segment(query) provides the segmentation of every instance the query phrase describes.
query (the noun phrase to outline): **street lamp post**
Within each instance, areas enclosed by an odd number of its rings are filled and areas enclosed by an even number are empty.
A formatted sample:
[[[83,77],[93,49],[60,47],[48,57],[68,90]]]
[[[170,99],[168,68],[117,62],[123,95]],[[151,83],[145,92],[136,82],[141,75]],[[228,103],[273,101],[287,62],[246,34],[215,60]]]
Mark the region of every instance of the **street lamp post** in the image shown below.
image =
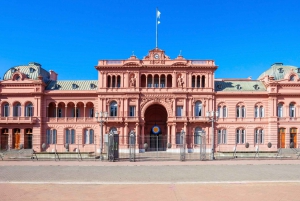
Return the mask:
[[[211,160],[214,160],[215,159],[214,154],[214,132],[215,134],[214,126],[214,122],[216,122],[217,121],[219,116],[219,112],[217,111],[207,111],[206,113],[206,117],[207,117],[210,119],[208,120],[212,122],[212,141],[211,139],[212,145],[212,149]]]
[[[99,122],[101,127],[100,144],[100,155],[99,159],[102,161],[103,160],[102,156],[103,144],[103,125],[107,118],[108,114],[109,113],[100,111],[100,113],[96,112],[95,116],[97,120],[98,124]]]

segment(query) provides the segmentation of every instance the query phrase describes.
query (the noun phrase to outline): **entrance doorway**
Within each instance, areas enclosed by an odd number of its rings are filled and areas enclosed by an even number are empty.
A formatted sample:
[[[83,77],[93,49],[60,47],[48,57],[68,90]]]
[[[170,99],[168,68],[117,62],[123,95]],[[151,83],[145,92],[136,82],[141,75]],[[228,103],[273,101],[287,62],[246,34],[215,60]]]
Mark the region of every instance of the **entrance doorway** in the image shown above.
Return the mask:
[[[290,148],[297,148],[297,129],[295,128],[291,128],[290,131]]]
[[[24,141],[24,148],[27,149],[32,149],[32,129],[27,129],[25,130]]]
[[[280,128],[278,134],[278,148],[285,148],[285,128]]]
[[[160,104],[156,104],[147,108],[146,112],[145,113],[145,119],[144,142],[148,144],[148,148],[144,151],[166,151],[167,147],[167,119],[168,117],[166,109],[161,105]]]
[[[14,129],[13,145],[14,149],[19,149],[20,147],[20,129]]]
[[[8,130],[7,128],[3,128],[1,134],[1,145],[0,149],[4,150],[8,149],[8,141],[9,135]]]

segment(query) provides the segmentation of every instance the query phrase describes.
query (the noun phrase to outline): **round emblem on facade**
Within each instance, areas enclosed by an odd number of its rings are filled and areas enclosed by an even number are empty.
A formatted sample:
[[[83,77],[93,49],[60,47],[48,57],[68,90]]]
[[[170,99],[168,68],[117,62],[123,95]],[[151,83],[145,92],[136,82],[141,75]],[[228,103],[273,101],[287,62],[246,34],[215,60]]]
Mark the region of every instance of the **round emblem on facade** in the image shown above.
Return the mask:
[[[152,133],[155,134],[159,134],[160,132],[160,127],[156,125],[152,127]]]
[[[158,53],[157,55],[156,53],[154,56],[155,59],[158,59],[159,57]]]

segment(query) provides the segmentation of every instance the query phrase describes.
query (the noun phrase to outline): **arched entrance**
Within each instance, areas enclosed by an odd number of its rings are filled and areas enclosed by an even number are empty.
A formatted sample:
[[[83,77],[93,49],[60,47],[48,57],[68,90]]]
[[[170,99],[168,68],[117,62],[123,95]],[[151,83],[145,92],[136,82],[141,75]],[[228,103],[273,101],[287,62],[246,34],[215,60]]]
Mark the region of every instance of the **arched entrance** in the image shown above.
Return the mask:
[[[145,137],[144,141],[148,144],[148,149],[147,147],[146,151],[166,151],[167,147],[167,119],[168,117],[166,109],[161,105],[159,104],[155,104],[148,107],[145,112],[145,127],[144,134],[145,132]]]

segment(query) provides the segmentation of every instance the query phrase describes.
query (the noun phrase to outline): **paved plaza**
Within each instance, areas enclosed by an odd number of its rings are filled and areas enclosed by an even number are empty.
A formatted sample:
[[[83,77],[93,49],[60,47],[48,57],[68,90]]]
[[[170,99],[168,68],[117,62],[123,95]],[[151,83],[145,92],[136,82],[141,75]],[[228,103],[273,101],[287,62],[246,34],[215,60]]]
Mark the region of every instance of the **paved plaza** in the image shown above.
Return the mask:
[[[114,163],[94,161],[64,161],[60,162],[50,161],[0,161],[0,186],[1,200],[53,200],[170,200],[270,200],[274,201],[279,200],[299,200],[300,190],[300,160],[231,160],[227,161],[215,161],[181,162],[177,161],[159,162],[114,162]]]

